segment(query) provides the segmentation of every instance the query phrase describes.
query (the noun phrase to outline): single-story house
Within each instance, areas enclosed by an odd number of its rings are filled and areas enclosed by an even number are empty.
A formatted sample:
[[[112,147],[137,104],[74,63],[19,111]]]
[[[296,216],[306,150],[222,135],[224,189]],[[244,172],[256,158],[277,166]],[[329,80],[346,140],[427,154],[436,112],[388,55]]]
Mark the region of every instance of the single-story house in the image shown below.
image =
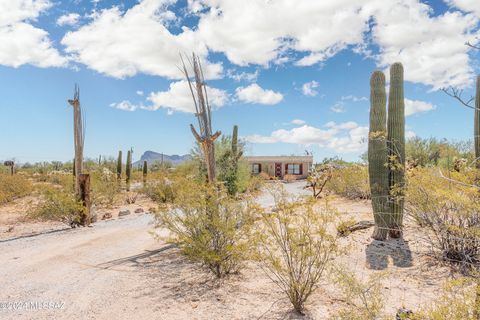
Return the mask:
[[[307,177],[309,171],[313,164],[313,156],[308,156],[249,156],[245,157],[250,166],[252,174],[259,174],[262,172],[267,174],[272,177],[275,177],[283,180],[286,174],[296,176],[297,179],[302,179]]]

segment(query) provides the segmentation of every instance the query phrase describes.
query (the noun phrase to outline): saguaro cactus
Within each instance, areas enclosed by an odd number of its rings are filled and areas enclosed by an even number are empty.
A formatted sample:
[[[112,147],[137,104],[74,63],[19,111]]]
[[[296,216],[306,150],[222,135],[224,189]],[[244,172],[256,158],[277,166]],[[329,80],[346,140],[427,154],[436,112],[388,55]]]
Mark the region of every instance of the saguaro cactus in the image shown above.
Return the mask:
[[[117,161],[117,179],[119,180],[121,179],[122,169],[122,151],[119,151]]]
[[[369,178],[372,197],[372,205],[374,214],[375,228],[372,237],[377,240],[385,240],[388,234],[388,228],[389,208],[387,203],[388,191],[388,168],[386,167],[387,159],[387,149],[386,140],[387,136],[386,119],[386,104],[385,75],[380,71],[375,71],[372,75],[370,81],[371,90],[370,95],[370,121],[368,145]]]
[[[130,191],[131,172],[132,166],[132,154],[130,150],[127,153],[126,168],[125,173],[126,171],[126,185],[127,191]]]
[[[475,111],[474,116],[474,138],[475,150],[476,168],[480,169],[480,76],[477,77],[476,86]]]
[[[390,88],[388,102],[388,116],[387,125],[388,131],[387,140],[388,154],[389,182],[391,217],[389,220],[390,227],[389,235],[393,238],[401,238],[402,232],[404,201],[405,169],[405,114],[404,91],[404,71],[401,63],[394,63],[390,69]]]
[[[146,185],[148,170],[148,164],[146,160],[144,160],[143,167],[143,182],[144,186]]]

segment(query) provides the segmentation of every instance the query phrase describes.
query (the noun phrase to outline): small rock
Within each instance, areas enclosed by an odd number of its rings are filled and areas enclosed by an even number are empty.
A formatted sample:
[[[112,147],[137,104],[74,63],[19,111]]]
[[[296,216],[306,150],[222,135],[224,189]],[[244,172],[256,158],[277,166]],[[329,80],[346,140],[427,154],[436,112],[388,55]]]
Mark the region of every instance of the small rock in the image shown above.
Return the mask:
[[[119,215],[119,217],[129,215],[131,213],[130,210],[127,209],[119,211],[118,217]]]
[[[13,231],[14,230],[14,226],[9,226],[6,232],[9,233]]]
[[[91,223],[94,223],[98,221],[98,217],[97,213],[93,213],[91,217]]]
[[[107,212],[103,214],[102,219],[103,220],[110,219],[112,218],[112,214],[111,212]]]
[[[134,212],[137,213],[143,213],[144,212],[143,208],[137,208],[137,210],[136,208]]]

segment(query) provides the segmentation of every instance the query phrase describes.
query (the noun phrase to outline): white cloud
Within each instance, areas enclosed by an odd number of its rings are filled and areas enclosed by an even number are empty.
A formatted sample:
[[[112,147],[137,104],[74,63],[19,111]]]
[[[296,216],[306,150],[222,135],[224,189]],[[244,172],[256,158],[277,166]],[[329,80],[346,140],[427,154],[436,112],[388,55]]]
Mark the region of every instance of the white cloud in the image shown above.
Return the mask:
[[[254,83],[246,87],[240,87],[236,89],[236,95],[239,100],[248,103],[258,104],[271,105],[277,104],[283,100],[283,96],[281,93],[261,88],[258,84]]]
[[[298,125],[302,125],[306,123],[304,120],[299,119],[295,119],[290,122],[293,124]]]
[[[446,2],[453,6],[454,6],[466,12],[471,12],[475,13],[479,18],[480,16],[480,6],[478,0],[447,0]]]
[[[141,90],[137,90],[136,93],[137,95],[142,96],[144,95],[144,92]]]
[[[409,116],[417,113],[421,113],[430,111],[435,109],[436,107],[430,103],[422,101],[416,100],[405,99],[405,116]]]
[[[413,131],[409,130],[405,132],[405,136],[407,140],[408,139],[416,137],[416,133]]]
[[[368,98],[366,97],[359,97],[351,95],[346,95],[348,96],[342,96],[341,99],[343,101],[351,101],[355,102],[368,101]]]
[[[57,25],[61,26],[70,25],[68,26],[73,26],[77,24],[80,18],[80,15],[76,13],[70,13],[60,16],[57,20]]]
[[[330,107],[330,110],[336,113],[344,113],[346,111],[345,108],[344,104],[341,102],[337,102],[336,104]]]
[[[378,65],[386,68],[393,63],[398,61],[402,62],[405,68],[405,80],[429,85],[436,89],[448,86],[467,86],[473,78],[472,69],[469,63],[468,47],[464,45],[466,41],[471,40],[475,33],[474,29],[478,27],[478,19],[470,14],[465,15],[459,12],[447,12],[438,16],[432,16],[433,12],[429,6],[416,0],[404,0],[400,2],[394,1],[371,2],[363,9],[374,16],[375,24],[373,28],[373,41],[380,46],[380,54],[376,57]]]
[[[115,108],[121,110],[133,112],[134,111],[141,107],[142,106],[135,105],[130,102],[130,101],[125,100],[119,103],[114,103],[110,104],[110,107]]]
[[[46,0],[18,0],[14,1],[0,1],[0,42],[2,45],[0,52],[0,65],[4,65],[14,67],[18,67],[25,64],[29,64],[40,67],[54,67],[65,66],[67,61],[53,46],[48,33],[44,30],[33,26],[30,23],[38,18],[40,14],[49,9],[52,5],[50,1]]]
[[[142,73],[161,76],[172,79],[182,79],[183,75],[178,68],[180,64],[179,54],[195,52],[201,57],[206,79],[219,78],[222,72],[222,67],[221,63],[213,64],[207,62],[208,49],[205,44],[199,40],[197,33],[187,27],[183,27],[181,32],[173,34],[167,29],[167,25],[177,18],[173,12],[168,10],[168,6],[176,0],[144,0],[124,12],[118,7],[114,7],[100,11],[93,15],[91,22],[72,32],[68,32],[62,40],[62,44],[66,46],[66,51],[74,55],[76,60],[94,70],[113,77],[122,78],[133,76],[138,73]]]
[[[306,145],[318,145],[319,147],[332,149],[340,153],[354,153],[366,150],[366,139],[368,132],[368,127],[360,126],[354,122],[349,122],[337,124],[333,122],[329,122],[324,126],[328,129],[322,129],[306,125],[288,130],[282,129],[274,131],[268,136],[255,135],[247,136],[246,141],[253,143],[267,144],[276,143],[286,143]]]
[[[316,91],[315,89],[319,87],[319,83],[316,81],[311,81],[304,84],[303,83],[302,90],[303,94],[307,96],[316,96],[318,93],[317,89]]]
[[[247,0],[241,1],[219,0],[192,0],[188,2],[196,8],[193,12],[199,15],[198,33],[211,50],[224,53],[230,61],[238,65],[257,64],[267,66],[273,63],[283,63],[289,60],[300,66],[307,66],[322,62],[346,48],[352,48],[356,52],[374,59],[379,67],[386,68],[394,62],[401,61],[405,67],[405,79],[415,83],[421,83],[437,89],[450,85],[455,86],[464,86],[469,84],[474,76],[468,54],[470,49],[463,44],[479,35],[479,20],[472,14],[449,11],[435,16],[432,8],[419,0],[399,0],[395,1],[371,0],[304,1],[287,0],[265,1]],[[478,13],[478,0],[450,0],[465,11],[474,11]],[[375,55],[367,49],[369,44],[378,45],[380,52]],[[294,61],[300,55],[300,60]]]
[[[250,73],[247,72],[235,73],[235,71],[231,69],[227,70],[227,76],[232,79],[238,82],[241,81],[255,82],[257,80],[259,72],[258,69],[254,72]]]
[[[290,49],[308,54],[297,63],[301,65],[310,65],[328,58],[348,46],[361,43],[363,38],[363,32],[367,30],[367,20],[358,13],[361,1],[342,0],[330,1],[305,1],[287,0],[267,1],[247,0],[241,1],[219,0],[203,0],[194,2],[200,7],[209,6],[210,10],[202,11],[198,29],[201,36],[213,51],[224,52],[230,61],[239,65],[255,64],[266,65],[279,59],[284,62],[289,59],[283,55]]]
[[[161,108],[165,108],[171,112],[176,111],[190,113],[195,113],[195,108],[189,87],[187,81],[183,80],[171,83],[168,90],[166,91],[151,93],[147,99],[153,104],[151,106],[143,107],[142,108],[150,110],[157,110]],[[213,109],[214,108],[218,108],[224,106],[228,100],[228,96],[225,91],[215,88],[207,87],[209,101]]]

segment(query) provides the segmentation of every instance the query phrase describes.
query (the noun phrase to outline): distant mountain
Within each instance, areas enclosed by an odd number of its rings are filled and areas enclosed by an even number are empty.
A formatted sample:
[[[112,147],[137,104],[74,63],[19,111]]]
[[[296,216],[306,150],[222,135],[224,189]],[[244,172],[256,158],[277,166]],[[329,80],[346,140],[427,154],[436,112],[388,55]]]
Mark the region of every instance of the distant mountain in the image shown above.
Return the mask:
[[[168,155],[151,151],[146,151],[141,157],[139,161],[134,162],[133,165],[136,166],[143,165],[144,160],[145,162],[146,160],[149,165],[156,163],[166,162],[170,163],[175,166],[183,162],[191,159],[191,155]]]

